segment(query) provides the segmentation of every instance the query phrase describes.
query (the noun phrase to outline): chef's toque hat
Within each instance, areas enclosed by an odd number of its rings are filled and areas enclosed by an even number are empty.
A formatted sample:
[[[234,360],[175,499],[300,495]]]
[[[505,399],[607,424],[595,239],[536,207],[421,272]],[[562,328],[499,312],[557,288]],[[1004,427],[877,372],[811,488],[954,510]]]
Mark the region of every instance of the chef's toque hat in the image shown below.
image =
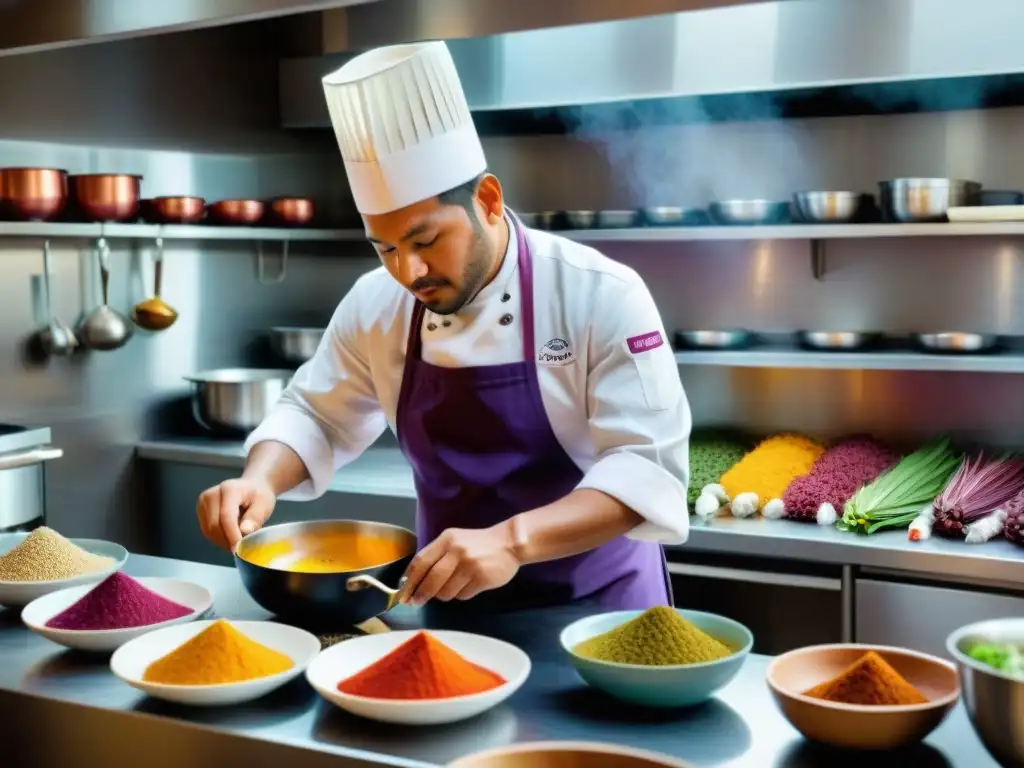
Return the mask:
[[[486,160],[451,56],[444,41],[382,47],[360,55],[323,79],[326,100],[357,209],[364,214],[387,213],[440,194],[473,179],[486,170]]]

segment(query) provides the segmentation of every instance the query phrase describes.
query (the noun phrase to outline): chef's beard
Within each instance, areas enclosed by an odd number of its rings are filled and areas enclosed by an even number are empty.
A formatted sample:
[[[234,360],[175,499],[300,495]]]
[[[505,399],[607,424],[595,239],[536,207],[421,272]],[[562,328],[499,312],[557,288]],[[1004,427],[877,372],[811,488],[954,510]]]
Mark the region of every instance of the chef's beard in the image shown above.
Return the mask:
[[[470,302],[485,286],[492,263],[493,253],[492,245],[488,240],[482,227],[476,223],[468,257],[464,268],[461,283],[454,298],[444,302],[423,302],[425,307],[436,315],[448,315],[456,313]],[[422,287],[431,287],[429,277],[422,286],[417,286],[415,282],[411,288],[414,292]]]

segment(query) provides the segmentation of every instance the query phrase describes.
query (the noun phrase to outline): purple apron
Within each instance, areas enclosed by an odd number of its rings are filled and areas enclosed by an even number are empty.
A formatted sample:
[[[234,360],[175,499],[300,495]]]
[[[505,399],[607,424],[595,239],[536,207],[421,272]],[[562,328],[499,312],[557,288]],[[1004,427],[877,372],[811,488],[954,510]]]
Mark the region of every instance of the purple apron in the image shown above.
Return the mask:
[[[532,259],[524,228],[512,216],[517,239],[523,349],[523,362],[464,368],[443,368],[421,360],[421,330],[424,308],[418,301],[412,316],[396,420],[398,441],[414,472],[418,500],[416,533],[421,548],[448,528],[484,528],[506,521],[517,514],[551,503],[573,491],[584,475],[560,445],[549,423],[542,400],[535,359]],[[522,567],[508,586],[481,594],[471,602],[479,606],[482,601],[513,608],[560,604],[586,598],[598,601],[605,610],[643,609],[672,602],[664,552],[658,543],[632,540],[623,536],[583,554]]]

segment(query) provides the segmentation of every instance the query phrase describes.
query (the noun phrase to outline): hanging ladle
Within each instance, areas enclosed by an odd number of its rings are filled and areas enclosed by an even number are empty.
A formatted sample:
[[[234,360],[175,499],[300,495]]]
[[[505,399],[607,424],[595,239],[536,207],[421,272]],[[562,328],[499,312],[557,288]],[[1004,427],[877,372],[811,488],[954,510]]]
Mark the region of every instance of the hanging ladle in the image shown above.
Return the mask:
[[[58,320],[53,309],[53,302],[51,286],[51,265],[50,242],[46,239],[43,246],[43,274],[44,298],[48,320],[47,326],[40,331],[39,339],[46,354],[52,356],[64,356],[72,354],[79,345],[78,340],[73,331]]]
[[[79,328],[79,335],[83,344],[90,349],[107,351],[119,348],[129,341],[133,334],[133,330],[128,318],[108,306],[109,274],[109,248],[105,238],[101,237],[98,243],[98,249],[102,287],[102,304],[87,315]]]
[[[162,331],[172,326],[178,317],[178,312],[160,298],[162,275],[163,253],[163,238],[159,236],[156,240],[157,249],[154,258],[154,295],[136,305],[132,311],[132,318],[136,325],[146,330],[153,331]]]

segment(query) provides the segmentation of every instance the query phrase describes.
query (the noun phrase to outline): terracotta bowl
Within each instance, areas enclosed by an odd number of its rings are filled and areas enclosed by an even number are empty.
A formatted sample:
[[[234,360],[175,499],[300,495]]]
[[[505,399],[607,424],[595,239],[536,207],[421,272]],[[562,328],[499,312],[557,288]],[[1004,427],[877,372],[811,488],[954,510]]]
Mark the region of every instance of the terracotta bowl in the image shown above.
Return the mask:
[[[448,764],[448,768],[579,768],[584,765],[588,768],[693,768],[691,764],[672,756],[648,751],[594,742],[535,742],[520,744],[471,754]]]
[[[808,646],[776,657],[767,668],[767,683],[784,716],[806,738],[840,748],[885,750],[908,746],[920,742],[944,720],[959,698],[960,686],[955,664],[939,658],[903,648],[850,644]],[[927,703],[901,706],[869,706],[835,703],[804,696],[802,692],[836,676],[870,650],[874,650],[928,699]]]

